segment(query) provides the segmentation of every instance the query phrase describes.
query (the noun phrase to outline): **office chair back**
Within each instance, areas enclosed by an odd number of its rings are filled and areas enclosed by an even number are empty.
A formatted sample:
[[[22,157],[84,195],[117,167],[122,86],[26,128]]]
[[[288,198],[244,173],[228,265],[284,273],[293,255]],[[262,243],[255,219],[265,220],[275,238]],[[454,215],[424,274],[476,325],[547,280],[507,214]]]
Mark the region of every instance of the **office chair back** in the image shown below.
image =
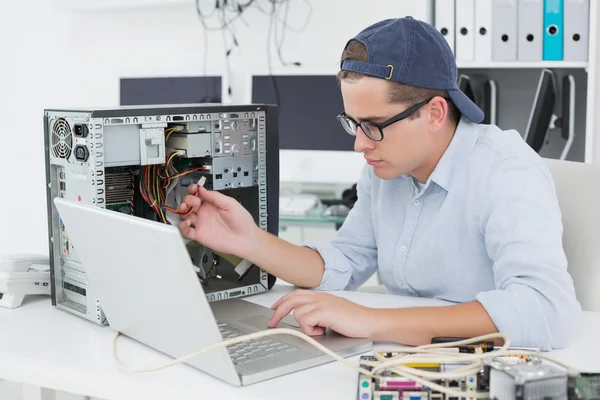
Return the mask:
[[[563,236],[563,243],[568,263],[568,270],[573,279],[577,297],[584,311],[600,311],[600,169],[600,165],[550,159],[546,159],[555,183],[558,198],[563,218],[564,231]]]

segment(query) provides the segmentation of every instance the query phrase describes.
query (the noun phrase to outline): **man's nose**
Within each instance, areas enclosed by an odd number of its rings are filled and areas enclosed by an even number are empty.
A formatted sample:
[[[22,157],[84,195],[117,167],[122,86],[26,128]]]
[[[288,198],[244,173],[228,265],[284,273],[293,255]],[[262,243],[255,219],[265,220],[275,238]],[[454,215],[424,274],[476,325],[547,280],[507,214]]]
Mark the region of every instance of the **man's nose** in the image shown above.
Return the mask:
[[[358,127],[356,133],[354,148],[356,152],[363,152],[366,150],[372,150],[375,146],[375,142],[367,137],[362,128]]]

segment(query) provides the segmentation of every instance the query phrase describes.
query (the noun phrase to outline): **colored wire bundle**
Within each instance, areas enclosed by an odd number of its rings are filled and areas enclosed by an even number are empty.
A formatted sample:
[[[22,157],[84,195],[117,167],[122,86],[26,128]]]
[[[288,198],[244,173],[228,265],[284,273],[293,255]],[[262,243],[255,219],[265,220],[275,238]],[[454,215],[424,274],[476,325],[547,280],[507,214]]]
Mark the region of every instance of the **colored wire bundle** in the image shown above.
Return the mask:
[[[162,222],[166,224],[170,224],[165,213],[168,212],[181,216],[188,216],[192,211],[191,209],[184,213],[180,212],[166,204],[167,192],[173,189],[179,178],[194,172],[206,170],[206,167],[198,167],[179,172],[173,165],[173,160],[181,154],[175,151],[168,154],[164,165],[150,165],[141,167],[141,175],[139,183],[140,192],[144,200],[154,211]],[[165,142],[176,129],[177,128],[170,128],[165,130]]]

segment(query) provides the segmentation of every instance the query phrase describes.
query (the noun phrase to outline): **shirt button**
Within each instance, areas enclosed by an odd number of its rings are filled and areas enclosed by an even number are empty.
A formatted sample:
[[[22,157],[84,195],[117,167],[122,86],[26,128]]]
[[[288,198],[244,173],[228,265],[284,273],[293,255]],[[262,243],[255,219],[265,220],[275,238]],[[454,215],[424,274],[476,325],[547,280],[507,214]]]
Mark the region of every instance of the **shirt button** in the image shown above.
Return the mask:
[[[419,200],[415,200],[413,204],[416,206],[417,206],[421,203],[420,202]]]
[[[407,248],[406,246],[401,246],[400,250],[402,251],[400,252],[406,252]]]

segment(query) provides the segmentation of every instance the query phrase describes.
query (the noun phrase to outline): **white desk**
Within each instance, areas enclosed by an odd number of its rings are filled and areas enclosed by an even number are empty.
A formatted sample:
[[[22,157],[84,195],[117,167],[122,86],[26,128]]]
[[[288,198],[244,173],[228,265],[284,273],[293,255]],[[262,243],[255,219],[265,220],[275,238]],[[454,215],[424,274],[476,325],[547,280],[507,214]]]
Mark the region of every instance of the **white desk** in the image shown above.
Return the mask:
[[[246,387],[239,388],[231,386],[188,366],[180,365],[156,372],[141,374],[126,374],[119,371],[113,360],[111,347],[113,332],[109,327],[102,327],[52,307],[48,297],[27,299],[21,308],[10,310],[0,308],[0,378],[73,393],[108,399],[265,399],[356,399],[357,372],[344,365],[334,362]],[[596,345],[600,328],[600,313],[583,313],[577,323],[577,334],[573,345],[567,349],[553,352],[553,356],[583,371],[600,372],[600,347]],[[122,335],[118,343],[120,359],[127,365],[140,367],[165,363],[169,358]],[[441,305],[440,301],[356,292],[336,293],[363,305],[374,307],[399,307]],[[268,307],[292,287],[276,286],[271,293],[259,295],[246,299]]]

